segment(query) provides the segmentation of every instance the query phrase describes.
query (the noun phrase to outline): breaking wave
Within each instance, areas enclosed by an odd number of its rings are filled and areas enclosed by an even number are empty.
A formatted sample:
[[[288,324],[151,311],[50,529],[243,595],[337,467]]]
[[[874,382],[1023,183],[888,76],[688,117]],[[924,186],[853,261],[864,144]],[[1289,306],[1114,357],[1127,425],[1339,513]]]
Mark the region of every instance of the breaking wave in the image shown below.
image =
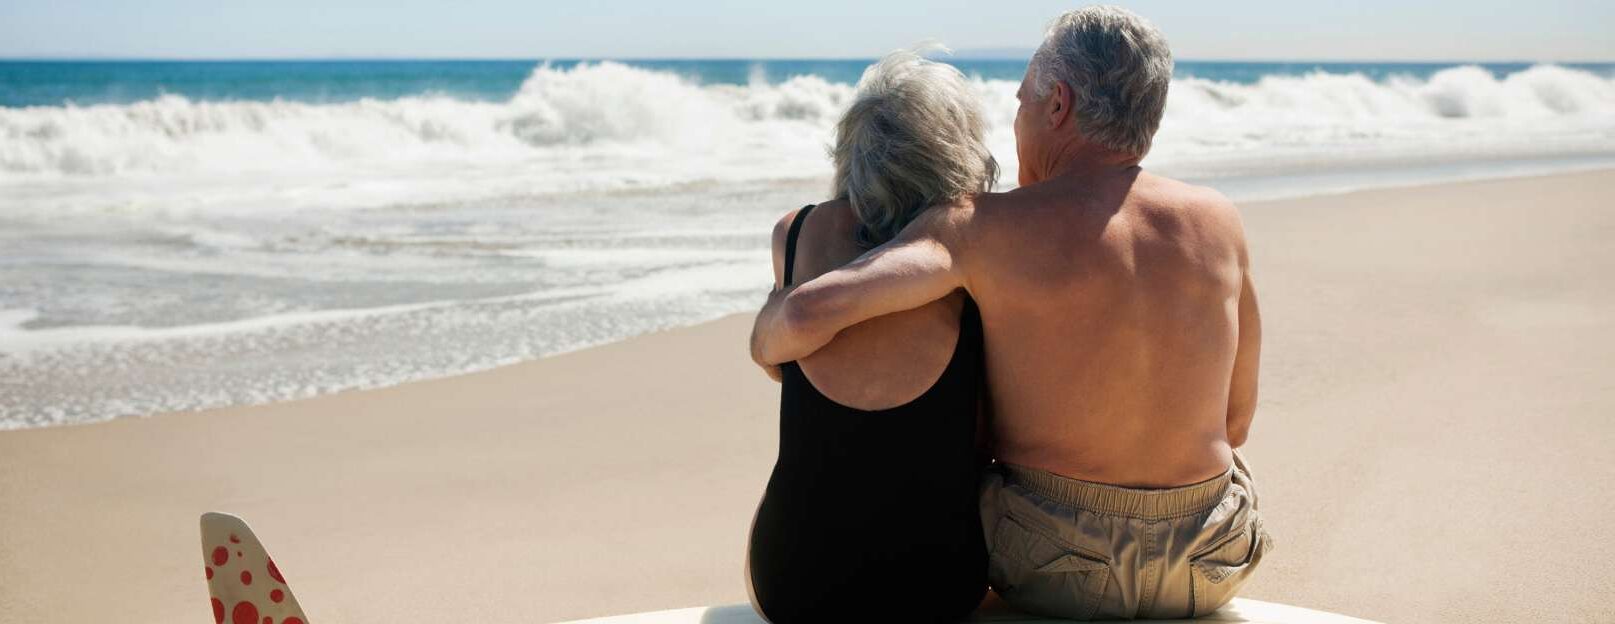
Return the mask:
[[[561,69],[544,64],[534,69],[514,96],[503,102],[479,102],[432,95],[326,104],[285,101],[195,101],[175,94],[129,104],[0,108],[0,181],[193,177],[263,173],[295,175],[316,172],[350,180],[432,181],[451,188],[456,175],[471,178],[491,192],[552,192],[735,179],[807,178],[828,173],[824,154],[835,120],[852,97],[853,87],[808,74],[773,84],[758,79],[747,85],[702,85],[672,74],[605,61]],[[1579,69],[1541,65],[1499,77],[1475,66],[1450,68],[1423,79],[1397,76],[1378,81],[1359,74],[1269,75],[1250,85],[1183,76],[1175,81],[1154,158],[1155,163],[1265,147],[1383,147],[1386,139],[1450,145],[1473,140],[1476,150],[1523,146],[1544,138],[1608,147],[1615,142],[1615,80]],[[990,119],[996,123],[992,145],[1014,180],[1010,128],[1016,105],[1013,81],[976,80]]]

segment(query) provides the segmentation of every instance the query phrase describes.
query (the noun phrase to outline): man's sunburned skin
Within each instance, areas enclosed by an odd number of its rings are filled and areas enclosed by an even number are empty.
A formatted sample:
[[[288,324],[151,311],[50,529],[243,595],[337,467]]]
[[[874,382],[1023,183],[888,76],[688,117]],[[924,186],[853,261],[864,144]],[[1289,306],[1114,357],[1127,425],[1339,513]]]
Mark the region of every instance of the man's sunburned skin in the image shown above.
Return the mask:
[[[978,303],[984,324],[995,456],[1000,460],[1087,481],[1146,488],[1181,486],[1215,477],[1230,467],[1233,449],[1244,444],[1255,406],[1260,324],[1240,217],[1232,204],[1216,192],[1145,173],[1132,161],[1097,155],[1079,145],[1053,145],[1041,161],[1020,130],[1028,115],[1045,114],[1058,127],[1063,111],[1033,110],[1024,95],[1016,130],[1021,143],[1023,188],[925,212],[893,241],[824,276],[772,295],[757,321],[753,355],[764,365],[793,360],[814,352],[844,327],[875,316],[917,307],[963,286]]]

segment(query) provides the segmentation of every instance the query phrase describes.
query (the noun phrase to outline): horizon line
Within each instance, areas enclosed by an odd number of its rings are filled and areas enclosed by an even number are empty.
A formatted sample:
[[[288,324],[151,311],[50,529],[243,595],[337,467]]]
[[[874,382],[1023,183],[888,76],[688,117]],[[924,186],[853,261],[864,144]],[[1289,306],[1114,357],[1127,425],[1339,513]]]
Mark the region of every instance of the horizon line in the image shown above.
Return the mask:
[[[693,56],[575,56],[559,55],[526,57],[504,56],[377,56],[362,55],[300,56],[180,56],[49,55],[0,56],[0,62],[419,62],[565,62],[582,61],[649,62],[689,61],[875,61],[880,56],[814,56],[792,57]],[[1615,64],[1615,59],[1585,59],[1480,58],[1384,59],[1333,57],[1278,58],[1274,57],[1230,58],[1190,58],[1175,58],[1176,62],[1203,63],[1236,63],[1433,64],[1481,63],[1502,64]],[[941,55],[942,60],[1024,62],[1030,59],[1009,55]]]

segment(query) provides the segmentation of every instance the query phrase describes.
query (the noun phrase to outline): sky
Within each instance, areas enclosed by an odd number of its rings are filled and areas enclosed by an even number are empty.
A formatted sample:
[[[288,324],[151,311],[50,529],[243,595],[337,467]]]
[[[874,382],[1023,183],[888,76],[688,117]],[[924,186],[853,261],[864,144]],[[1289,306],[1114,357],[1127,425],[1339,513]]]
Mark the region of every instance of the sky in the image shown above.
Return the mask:
[[[155,58],[866,58],[931,39],[957,49],[1035,47],[1049,18],[1084,3],[1039,1],[983,2],[976,0],[787,0],[783,1],[645,0],[542,2],[511,0],[462,0],[458,2],[297,0],[210,1],[160,0],[0,0],[0,57]],[[1167,34],[1179,59],[1226,60],[1422,60],[1615,61],[1615,3],[1609,0],[1457,1],[1362,0],[1343,2],[1157,0],[1119,3],[1151,19]]]

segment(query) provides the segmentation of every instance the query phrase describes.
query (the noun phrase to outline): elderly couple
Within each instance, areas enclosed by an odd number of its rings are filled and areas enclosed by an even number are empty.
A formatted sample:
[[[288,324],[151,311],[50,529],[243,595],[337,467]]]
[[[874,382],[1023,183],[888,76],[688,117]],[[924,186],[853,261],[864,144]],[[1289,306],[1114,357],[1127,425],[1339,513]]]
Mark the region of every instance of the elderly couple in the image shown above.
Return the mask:
[[[975,610],[990,586],[1006,603],[1026,612],[1071,619],[1174,618],[1203,615],[1230,601],[1269,548],[1250,474],[1237,450],[1246,440],[1256,402],[1260,325],[1239,212],[1219,193],[1146,173],[1138,167],[1162,118],[1173,65],[1164,36],[1139,16],[1113,7],[1088,7],[1055,19],[1020,84],[1015,125],[1020,187],[991,194],[998,166],[983,143],[983,115],[961,73],[908,52],[891,55],[868,70],[835,136],[834,199],[783,216],[773,234],[775,289],[755,322],[752,357],[782,384],[779,457],[753,522],[745,573],[755,608],[773,624],[843,621],[957,621]]]

